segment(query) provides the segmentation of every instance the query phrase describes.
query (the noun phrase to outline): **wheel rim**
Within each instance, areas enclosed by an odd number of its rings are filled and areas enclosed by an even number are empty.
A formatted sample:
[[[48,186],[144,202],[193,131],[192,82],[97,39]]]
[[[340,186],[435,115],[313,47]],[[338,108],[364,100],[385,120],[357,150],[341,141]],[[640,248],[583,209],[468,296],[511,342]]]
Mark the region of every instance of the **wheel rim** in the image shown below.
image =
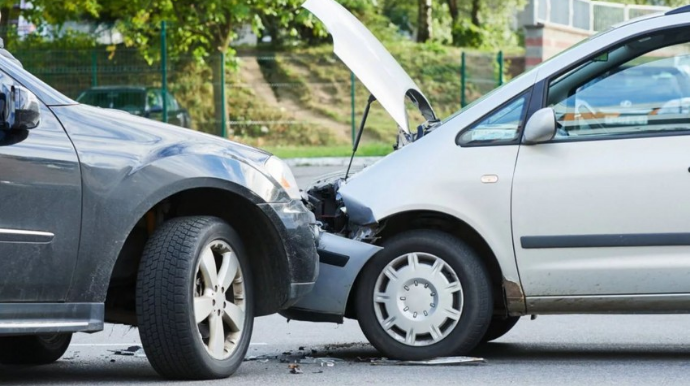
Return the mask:
[[[245,289],[242,271],[236,254],[226,242],[221,240],[214,240],[203,248],[196,270],[194,294],[194,313],[197,330],[206,349],[213,358],[221,360],[230,357],[237,347],[241,337],[245,319]]]
[[[461,317],[464,301],[462,285],[455,271],[439,257],[426,253],[409,253],[396,258],[383,269],[376,282],[373,297],[375,313],[380,326],[393,338],[407,346],[429,346],[442,340],[453,331]]]

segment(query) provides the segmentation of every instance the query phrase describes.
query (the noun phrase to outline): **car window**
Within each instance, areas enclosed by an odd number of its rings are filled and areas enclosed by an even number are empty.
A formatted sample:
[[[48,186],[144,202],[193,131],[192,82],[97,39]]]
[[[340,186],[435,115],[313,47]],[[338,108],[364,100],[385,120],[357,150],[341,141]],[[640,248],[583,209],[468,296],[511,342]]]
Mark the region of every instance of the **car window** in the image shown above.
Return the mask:
[[[153,108],[155,107],[159,108],[162,108],[163,104],[161,95],[159,91],[157,90],[147,90],[147,104],[149,108]]]
[[[690,57],[690,44],[684,43],[667,46],[666,40],[652,36],[631,42],[596,58],[568,74],[550,83],[547,105],[553,107],[556,114],[558,130],[555,139],[560,140],[654,134],[659,133],[690,132],[690,68],[687,64]],[[662,48],[653,49],[656,39]]]
[[[463,132],[460,137],[459,142],[464,145],[475,144],[498,144],[514,142],[519,136],[527,104],[529,93],[518,97],[499,108],[486,117]]]
[[[169,111],[175,111],[179,110],[179,107],[177,102],[173,95],[169,92],[167,92],[166,95],[167,103],[167,107]]]
[[[137,113],[143,110],[144,106],[144,94],[142,91],[118,90],[113,89],[113,90],[104,89],[102,90],[90,90],[83,93],[77,100],[80,103],[86,104],[99,107],[117,109],[128,111],[133,113]]]

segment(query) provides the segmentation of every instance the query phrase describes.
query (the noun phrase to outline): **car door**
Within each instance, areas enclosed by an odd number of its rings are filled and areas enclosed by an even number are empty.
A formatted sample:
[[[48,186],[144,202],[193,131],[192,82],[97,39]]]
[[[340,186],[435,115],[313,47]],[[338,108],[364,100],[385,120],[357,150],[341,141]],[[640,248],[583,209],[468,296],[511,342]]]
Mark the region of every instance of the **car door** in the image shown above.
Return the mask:
[[[515,251],[522,283],[527,298],[575,296],[674,294],[690,294],[690,98],[687,81],[677,69],[678,58],[690,56],[690,44],[677,38],[684,33],[665,31],[633,39],[591,59],[568,72],[545,81],[545,104],[555,110],[558,130],[552,141],[535,145],[521,145],[513,181],[512,216]]]
[[[31,130],[0,130],[0,303],[13,302],[56,302],[64,300],[69,287],[77,258],[81,220],[81,180],[79,163],[74,147],[60,124],[48,107],[39,102],[41,118],[39,126]],[[0,71],[0,81],[9,88],[15,83],[8,75]]]

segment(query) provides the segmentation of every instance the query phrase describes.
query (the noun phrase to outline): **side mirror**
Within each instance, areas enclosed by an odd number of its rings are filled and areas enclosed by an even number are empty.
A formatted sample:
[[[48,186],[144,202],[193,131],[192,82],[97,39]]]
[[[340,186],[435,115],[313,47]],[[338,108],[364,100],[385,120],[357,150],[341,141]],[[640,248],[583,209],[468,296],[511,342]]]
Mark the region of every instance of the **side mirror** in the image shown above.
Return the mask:
[[[556,133],[556,118],[554,110],[551,108],[544,108],[534,113],[527,123],[524,130],[523,143],[530,145],[541,143],[552,140]]]
[[[37,97],[30,91],[22,86],[14,85],[8,88],[3,86],[3,91],[0,95],[0,122],[3,130],[27,130],[36,128],[40,123],[40,107]]]

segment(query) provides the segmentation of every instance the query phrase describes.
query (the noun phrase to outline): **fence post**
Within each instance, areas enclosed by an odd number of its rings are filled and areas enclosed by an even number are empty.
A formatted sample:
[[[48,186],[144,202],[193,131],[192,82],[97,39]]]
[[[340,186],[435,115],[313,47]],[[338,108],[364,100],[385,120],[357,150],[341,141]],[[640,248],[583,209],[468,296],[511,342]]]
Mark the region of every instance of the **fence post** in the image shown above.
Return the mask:
[[[356,106],[355,95],[356,80],[354,72],[351,72],[351,77],[350,82],[351,80],[351,132],[352,144],[354,145],[355,140],[356,124],[356,110],[355,112]]]
[[[503,51],[499,51],[497,57],[498,67],[499,71],[498,76],[498,86],[502,86],[504,82],[504,56]]]
[[[464,51],[463,51],[461,55],[461,107],[465,108],[466,104],[466,55]]]
[[[226,74],[225,61],[226,59],[225,52],[220,52],[221,58],[220,57],[221,75],[221,104],[222,102],[221,111],[222,116],[221,121],[221,134],[222,138],[227,138],[227,123],[226,100]]]
[[[97,57],[97,53],[96,51],[92,51],[92,87],[94,87],[98,86],[98,81],[97,74],[98,68]]]
[[[168,88],[167,81],[167,43],[166,39],[167,35],[166,26],[166,21],[161,21],[161,50],[162,84],[161,89],[162,99],[162,116],[163,122],[168,122],[167,89]]]

